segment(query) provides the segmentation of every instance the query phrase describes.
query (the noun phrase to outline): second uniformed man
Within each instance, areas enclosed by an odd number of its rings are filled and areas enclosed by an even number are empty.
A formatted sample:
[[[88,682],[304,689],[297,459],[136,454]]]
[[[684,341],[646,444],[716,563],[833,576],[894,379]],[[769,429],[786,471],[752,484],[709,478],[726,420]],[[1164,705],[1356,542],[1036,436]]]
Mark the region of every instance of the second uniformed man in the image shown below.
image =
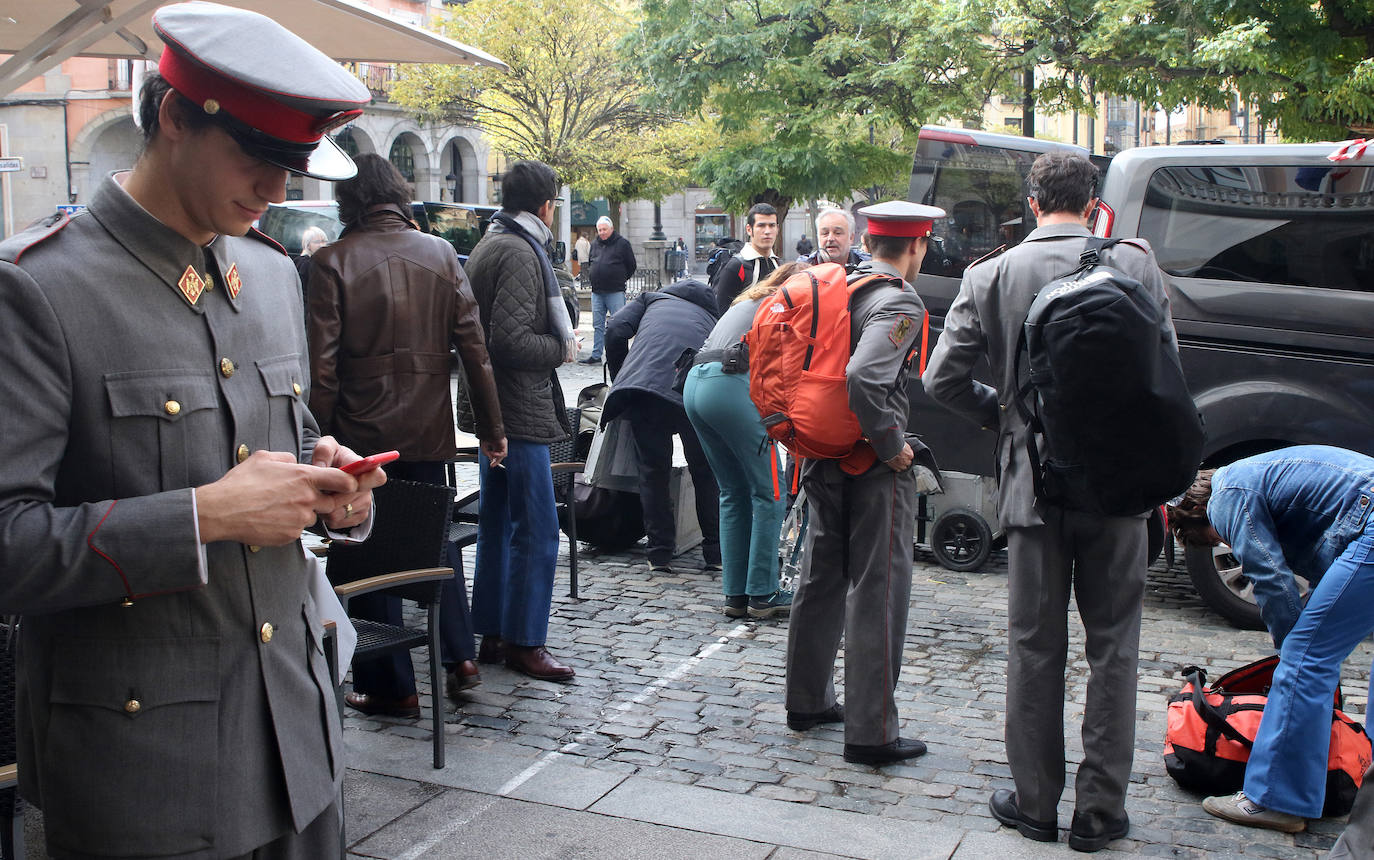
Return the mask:
[[[877,460],[860,474],[851,474],[837,460],[806,460],[802,477],[809,517],[803,564],[793,603],[787,650],[786,699],[788,725],[801,732],[823,723],[845,723],[845,761],[878,766],[918,756],[927,751],[923,741],[901,738],[894,693],[901,665],[909,602],[917,490],[913,447],[905,433],[908,410],[908,380],[917,363],[914,353],[926,311],[913,286],[927,249],[933,219],[946,215],[938,208],[894,200],[859,210],[868,220],[872,259],[858,267],[857,274],[877,273],[891,277],[857,289],[851,299],[851,357],[846,371],[848,401]],[[845,643],[845,705],[838,704],[832,676],[841,636]]]

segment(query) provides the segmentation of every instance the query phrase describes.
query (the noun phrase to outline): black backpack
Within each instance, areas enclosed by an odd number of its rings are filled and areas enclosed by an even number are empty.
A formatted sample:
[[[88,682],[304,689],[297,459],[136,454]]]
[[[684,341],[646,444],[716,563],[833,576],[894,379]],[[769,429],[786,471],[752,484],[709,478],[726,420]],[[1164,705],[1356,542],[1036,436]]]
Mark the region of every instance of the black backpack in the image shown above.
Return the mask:
[[[730,240],[712,250],[708,258],[706,270],[708,283],[714,283],[716,274],[731,258],[743,248],[744,244],[741,240]]]
[[[1121,241],[1091,238],[1074,271],[1045,285],[1034,297],[1019,339],[1016,360],[1018,386],[1013,402],[1031,429],[1026,445],[1037,499],[1068,509],[1115,516],[1139,515],[1188,489],[1200,462],[1204,435],[1201,419],[1187,387],[1163,308],[1140,283],[1116,269],[1099,263],[1099,253]],[[1043,435],[1046,451],[1039,451],[1035,435]]]

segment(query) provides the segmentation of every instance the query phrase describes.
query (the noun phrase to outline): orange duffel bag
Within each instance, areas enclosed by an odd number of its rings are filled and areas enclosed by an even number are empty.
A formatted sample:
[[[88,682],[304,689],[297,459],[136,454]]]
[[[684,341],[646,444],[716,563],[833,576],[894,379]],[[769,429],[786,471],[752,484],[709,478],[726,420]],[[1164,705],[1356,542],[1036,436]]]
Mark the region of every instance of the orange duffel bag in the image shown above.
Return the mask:
[[[1166,770],[1182,788],[1208,795],[1228,795],[1242,789],[1246,767],[1279,659],[1276,654],[1231,671],[1207,687],[1205,670],[1192,665],[1181,672],[1186,681],[1181,692],[1169,698],[1164,751]],[[1339,687],[1334,696],[1326,789],[1323,816],[1347,815],[1371,760],[1371,742],[1363,727],[1339,710],[1342,704]]]

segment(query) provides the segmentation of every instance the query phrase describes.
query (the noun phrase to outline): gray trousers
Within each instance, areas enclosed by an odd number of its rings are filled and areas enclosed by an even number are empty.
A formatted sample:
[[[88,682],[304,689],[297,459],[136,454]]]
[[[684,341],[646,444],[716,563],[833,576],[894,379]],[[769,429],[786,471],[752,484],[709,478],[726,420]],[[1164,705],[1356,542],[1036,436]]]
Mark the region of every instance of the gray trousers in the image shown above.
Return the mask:
[[[1147,570],[1147,536],[1145,519],[1104,517],[1050,508],[1045,513],[1045,526],[1008,529],[1009,573],[1008,591],[1009,641],[1005,742],[1021,813],[1039,820],[1054,820],[1065,782],[1064,697],[1068,634],[1067,607],[1072,589],[1086,632],[1086,655],[1090,670],[1082,732],[1084,758],[1076,779],[1076,810],[1083,815],[1115,820],[1125,814],[1125,796],[1133,759],[1136,706],[1138,650],[1143,596]]]
[[[842,635],[845,646],[845,739],[847,744],[878,745],[895,741],[900,734],[894,694],[901,666],[910,595],[916,495],[914,472],[895,473],[881,464],[861,477],[845,476],[833,461],[811,464],[803,478],[809,517],[802,567],[789,621],[786,673],[786,708],[793,712],[816,713],[836,703],[833,670]]]
[[[1361,787],[1358,792],[1346,826],[1328,856],[1328,860],[1369,860],[1374,857],[1374,765],[1366,771]]]
[[[300,833],[289,833],[242,856],[237,860],[322,860],[333,857],[343,857],[342,815],[337,799]]]

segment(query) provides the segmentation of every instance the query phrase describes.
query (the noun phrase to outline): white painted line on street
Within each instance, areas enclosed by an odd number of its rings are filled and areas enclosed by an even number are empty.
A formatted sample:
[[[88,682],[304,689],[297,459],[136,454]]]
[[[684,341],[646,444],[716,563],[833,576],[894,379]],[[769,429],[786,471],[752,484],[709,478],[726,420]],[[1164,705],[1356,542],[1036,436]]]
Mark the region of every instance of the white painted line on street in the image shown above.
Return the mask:
[[[468,811],[467,815],[461,816],[448,822],[442,827],[412,845],[403,853],[395,856],[395,860],[417,860],[431,849],[446,841],[457,838],[460,832],[474,820],[478,818],[495,802],[496,798],[492,797]]]
[[[742,637],[753,629],[750,624],[742,623],[729,633],[691,657],[683,661],[663,676],[647,685],[635,696],[612,707],[610,717],[602,723],[614,723],[617,716],[657,695],[658,691],[687,674],[699,664],[712,656],[731,641]],[[576,751],[584,740],[594,736],[596,732],[588,730],[578,734],[576,740],[570,742],[559,749],[545,754],[498,789],[497,794],[506,797],[558,759]]]

